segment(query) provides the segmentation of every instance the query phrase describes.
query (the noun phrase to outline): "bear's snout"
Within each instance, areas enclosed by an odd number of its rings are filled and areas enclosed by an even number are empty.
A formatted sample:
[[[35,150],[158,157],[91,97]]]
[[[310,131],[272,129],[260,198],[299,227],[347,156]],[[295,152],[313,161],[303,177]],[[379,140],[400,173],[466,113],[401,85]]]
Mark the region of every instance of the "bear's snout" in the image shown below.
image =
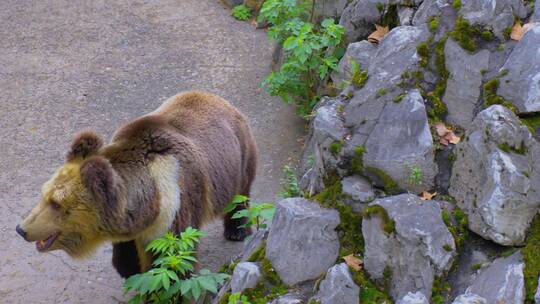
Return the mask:
[[[23,229],[19,226],[21,225],[17,225],[15,230],[16,230],[17,233],[27,241],[28,241],[27,236],[27,232]]]

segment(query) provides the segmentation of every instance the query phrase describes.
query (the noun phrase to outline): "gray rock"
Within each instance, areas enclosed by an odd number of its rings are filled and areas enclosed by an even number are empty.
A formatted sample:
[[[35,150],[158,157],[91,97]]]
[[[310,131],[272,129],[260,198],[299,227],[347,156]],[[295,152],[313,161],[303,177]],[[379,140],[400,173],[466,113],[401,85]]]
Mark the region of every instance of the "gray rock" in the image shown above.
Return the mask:
[[[360,304],[359,299],[360,289],[353,280],[348,267],[346,263],[342,263],[334,266],[328,270],[325,279],[320,283],[319,290],[315,297],[321,304],[332,304],[336,303],[345,304]]]
[[[427,23],[432,16],[437,16],[441,15],[443,10],[447,8],[452,8],[450,1],[446,0],[437,0],[433,1],[423,1],[421,5],[418,8],[414,16],[412,23],[414,25],[418,25],[422,24]]]
[[[363,203],[372,201],[375,197],[375,193],[371,184],[368,180],[363,177],[356,175],[346,177],[341,181],[342,187],[342,193],[347,197],[344,201],[348,204],[352,206],[354,211],[358,212],[362,210]]]
[[[268,235],[268,230],[266,230],[262,229],[254,233],[249,240],[245,241],[245,242],[241,255],[241,261],[245,262],[246,261],[250,258],[252,254],[262,246]]]
[[[324,180],[328,168],[335,168],[340,160],[339,156],[330,150],[330,145],[341,140],[345,137],[346,132],[341,115],[338,110],[339,107],[343,107],[343,102],[337,98],[330,100],[322,100],[320,107],[316,110],[315,115],[310,124],[310,129],[302,157],[301,174],[299,182],[300,188],[309,195],[319,192],[324,189]]]
[[[338,211],[321,208],[317,203],[301,198],[290,198],[278,202],[267,242],[266,255],[276,271],[285,284],[290,285],[317,278],[331,267],[337,258],[340,245],[335,229],[339,223]]]
[[[368,70],[369,77],[364,87],[356,92],[345,109],[345,120],[346,126],[353,128],[354,133],[368,135],[371,131],[387,101],[391,101],[402,91],[396,92],[393,91],[398,89],[397,84],[402,81],[401,75],[406,71],[414,70],[418,67],[419,59],[416,48],[419,43],[427,40],[429,36],[429,31],[425,25],[420,27],[406,26],[402,26],[392,29],[382,41],[372,57]],[[381,97],[381,90],[386,93]]]
[[[396,302],[396,304],[429,304],[428,300],[423,293],[419,292],[414,293],[410,292],[403,297],[403,298]]]
[[[445,46],[445,60],[446,66],[450,74],[443,99],[448,109],[447,121],[451,123],[459,125],[468,130],[474,118],[474,111],[479,99],[481,93],[482,79],[481,71],[488,69],[490,52],[488,50],[484,50],[471,54],[463,49],[455,42],[451,39],[448,39]]]
[[[241,292],[248,288],[252,288],[256,286],[261,276],[261,273],[258,265],[254,263],[250,262],[240,262],[235,268],[231,280],[231,289],[232,293]]]
[[[467,289],[466,293],[473,293],[485,298],[487,303],[516,303],[514,304],[524,303],[525,296],[524,279],[523,271],[524,267],[521,252],[517,252],[509,257],[496,259],[490,266],[482,271],[471,286]]]
[[[515,105],[521,113],[526,113],[540,111],[540,54],[538,51],[538,45],[540,45],[540,23],[536,23],[524,36],[520,42],[516,45],[503,67],[500,71],[509,71],[506,75],[500,79],[500,85],[497,93]]]
[[[534,7],[534,12],[531,18],[531,21],[534,22],[540,22],[540,0],[536,0]]]
[[[365,145],[365,151],[363,161],[366,168],[372,167],[382,170],[387,174],[402,188],[418,193],[424,190],[432,188],[437,171],[437,165],[435,161],[435,148],[423,100],[417,89],[410,91],[399,103],[388,102],[381,113],[376,124]],[[419,180],[411,180],[412,170],[421,170]],[[377,182],[377,176],[371,176],[373,180]]]
[[[344,81],[349,81],[352,77],[352,63],[353,59],[358,64],[360,69],[365,70],[369,67],[369,65],[371,58],[375,53],[376,49],[377,49],[375,45],[365,40],[353,43],[352,43],[347,46],[347,50],[343,57],[340,61],[338,65],[338,70],[331,74],[332,81],[337,85],[341,84]]]
[[[415,9],[414,9],[410,7],[399,7],[398,10],[398,16],[400,21],[400,25],[412,25],[412,23],[413,17],[415,13]]]
[[[345,8],[349,2],[348,0],[314,0],[315,5],[314,14],[314,18],[317,20],[321,20],[327,18],[339,18],[342,14]]]
[[[340,18],[339,24],[344,27],[347,41],[352,42],[359,41],[365,39],[370,33],[374,31],[374,27],[373,24],[379,22],[382,12],[378,10],[378,5],[387,3],[387,0],[355,0],[348,4],[344,10]]]
[[[499,105],[494,105],[479,113],[466,135],[464,140],[458,144],[455,151],[456,157],[451,176],[449,192],[457,201],[459,207],[467,214],[470,229],[485,238],[506,246],[518,245],[523,243],[528,226],[537,212],[540,202],[540,164],[538,160],[540,156],[540,145],[532,136],[527,127],[521,124],[516,115],[506,108]]]
[[[304,302],[302,298],[299,294],[293,293],[289,293],[275,299],[271,302],[269,303],[274,304],[303,304]]]
[[[458,13],[465,18],[473,25],[479,25],[485,28],[490,28],[498,39],[504,39],[504,35],[503,33],[505,29],[512,26],[514,22],[514,15],[524,19],[528,13],[521,0],[462,0],[462,6]]]
[[[470,293],[466,293],[457,297],[453,302],[452,304],[488,304],[486,300],[486,299],[483,298],[475,294]]]
[[[437,201],[423,201],[417,196],[410,194],[403,194],[373,201],[370,206],[378,205],[385,209],[389,217],[395,224],[395,231],[388,234],[382,228],[383,221],[380,216],[365,217],[362,224],[362,231],[365,241],[364,267],[374,280],[384,280],[385,272],[390,271],[391,275],[389,293],[395,300],[403,298],[407,293],[421,291],[427,298],[431,298],[434,276],[440,276],[449,270],[456,253],[454,239],[441,218],[441,210]]]

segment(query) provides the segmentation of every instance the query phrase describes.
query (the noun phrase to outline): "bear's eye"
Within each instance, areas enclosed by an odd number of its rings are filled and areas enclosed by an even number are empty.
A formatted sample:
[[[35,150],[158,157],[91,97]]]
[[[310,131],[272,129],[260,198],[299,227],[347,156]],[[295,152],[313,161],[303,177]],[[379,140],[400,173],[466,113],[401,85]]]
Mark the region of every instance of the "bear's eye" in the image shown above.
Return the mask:
[[[56,211],[58,211],[63,207],[60,204],[55,201],[51,201],[50,204],[51,208]]]

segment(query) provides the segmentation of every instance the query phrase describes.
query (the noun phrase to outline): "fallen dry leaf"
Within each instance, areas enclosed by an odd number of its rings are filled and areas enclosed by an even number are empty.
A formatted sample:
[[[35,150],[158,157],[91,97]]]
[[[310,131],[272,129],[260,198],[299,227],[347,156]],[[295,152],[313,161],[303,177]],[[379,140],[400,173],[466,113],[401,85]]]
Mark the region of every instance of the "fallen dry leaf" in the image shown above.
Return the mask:
[[[363,263],[362,259],[361,259],[357,257],[353,254],[351,254],[344,257],[343,258],[348,266],[355,270],[356,271],[361,271],[362,269]]]
[[[389,31],[389,30],[388,26],[382,26],[375,24],[375,26],[376,30],[368,36],[368,41],[372,43],[378,44],[384,37]]]
[[[454,145],[459,143],[461,138],[458,136],[456,136],[452,131],[445,136],[446,141],[447,139],[449,143],[454,144]]]
[[[524,35],[528,30],[532,28],[533,24],[533,23],[530,22],[522,26],[520,22],[518,21],[517,20],[512,29],[510,37],[513,40],[520,41]]]
[[[436,132],[439,137],[439,143],[445,146],[447,146],[450,144],[456,144],[460,142],[460,137],[457,136],[452,130],[447,128],[443,123],[436,123],[435,128]]]
[[[437,192],[430,193],[430,192],[425,191],[421,193],[421,197],[419,197],[423,200],[430,200],[438,194]]]
[[[435,126],[436,131],[437,133],[440,137],[445,136],[447,133],[452,132],[442,123],[437,123]]]

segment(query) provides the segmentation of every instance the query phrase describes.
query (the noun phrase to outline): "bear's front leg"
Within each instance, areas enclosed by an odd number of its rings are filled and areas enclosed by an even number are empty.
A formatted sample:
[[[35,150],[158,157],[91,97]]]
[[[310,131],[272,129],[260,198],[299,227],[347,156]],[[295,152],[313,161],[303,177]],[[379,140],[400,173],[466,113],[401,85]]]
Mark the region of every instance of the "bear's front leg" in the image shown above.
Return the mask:
[[[140,269],[138,254],[136,246],[134,241],[126,241],[128,242],[113,243],[113,254],[112,261],[113,265],[117,271],[123,278],[127,278],[133,275],[140,273]]]

